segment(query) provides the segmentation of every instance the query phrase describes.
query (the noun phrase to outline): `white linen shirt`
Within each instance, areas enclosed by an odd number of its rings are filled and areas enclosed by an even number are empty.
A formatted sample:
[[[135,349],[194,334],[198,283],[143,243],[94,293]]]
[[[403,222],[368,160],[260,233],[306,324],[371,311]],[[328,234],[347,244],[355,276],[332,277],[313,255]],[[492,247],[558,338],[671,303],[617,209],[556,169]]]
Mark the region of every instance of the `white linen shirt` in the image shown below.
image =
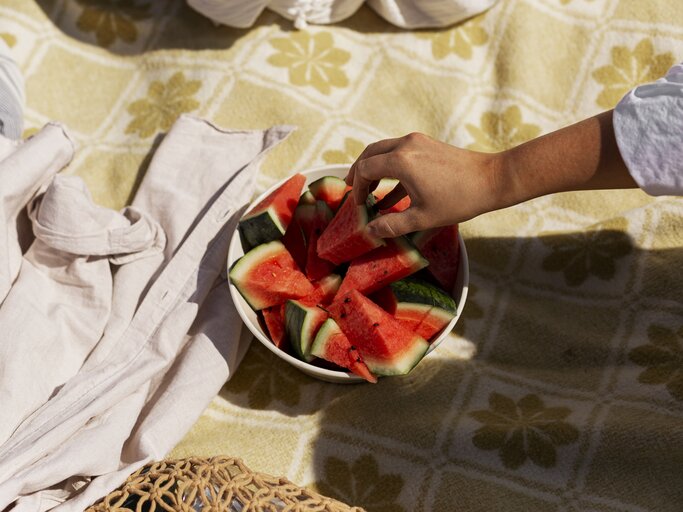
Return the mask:
[[[613,122],[618,147],[630,173],[640,188],[650,195],[683,195],[683,62],[671,68],[665,77],[654,82],[639,86],[627,93],[614,110]]]
[[[247,28],[253,25],[263,10],[267,8],[294,22],[297,28],[304,28],[308,23],[319,24],[336,23],[353,15],[365,0],[186,0],[190,6],[215,22],[238,28]],[[485,11],[495,4],[498,0],[431,0],[427,2],[417,2],[413,0],[367,0],[368,5],[389,22],[403,28],[420,28],[448,26]]]

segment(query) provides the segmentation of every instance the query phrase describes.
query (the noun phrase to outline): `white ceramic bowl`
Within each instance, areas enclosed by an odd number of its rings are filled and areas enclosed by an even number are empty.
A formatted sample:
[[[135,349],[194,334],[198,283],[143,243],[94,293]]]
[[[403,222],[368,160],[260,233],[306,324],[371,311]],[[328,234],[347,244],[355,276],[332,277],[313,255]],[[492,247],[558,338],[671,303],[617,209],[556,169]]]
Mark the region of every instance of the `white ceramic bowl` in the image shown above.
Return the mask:
[[[321,368],[305,362],[287,353],[275,346],[261,327],[256,314],[247,303],[234,285],[230,282],[230,291],[237,310],[244,323],[257,339],[280,358],[308,375],[325,381],[337,383],[351,383],[366,382],[361,378],[349,372],[337,371]],[[465,244],[460,237],[460,263],[457,281],[453,292],[453,296],[457,304],[456,315],[431,344],[427,354],[431,352],[445,339],[456,323],[462,312],[468,292],[469,272],[468,259]],[[331,165],[300,172],[306,177],[306,185],[324,176],[337,176],[344,179],[350,165]],[[244,254],[238,231],[234,231],[228,253],[228,268]],[[266,191],[253,202],[250,208],[259,202],[284,182],[279,182]]]

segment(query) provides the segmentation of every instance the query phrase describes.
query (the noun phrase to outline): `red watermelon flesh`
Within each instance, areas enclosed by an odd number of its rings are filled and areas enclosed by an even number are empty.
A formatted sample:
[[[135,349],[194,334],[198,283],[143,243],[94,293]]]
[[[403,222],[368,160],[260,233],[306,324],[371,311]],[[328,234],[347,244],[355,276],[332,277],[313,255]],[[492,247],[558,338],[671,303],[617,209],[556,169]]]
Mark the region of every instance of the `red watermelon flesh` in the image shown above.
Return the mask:
[[[385,244],[381,238],[374,237],[368,234],[365,228],[370,218],[369,210],[367,205],[356,205],[353,197],[348,193],[337,213],[317,241],[317,252],[318,256],[333,263],[338,264],[349,261]]]
[[[240,220],[239,227],[244,240],[253,247],[278,239],[286,232],[292,218],[305,182],[305,177],[299,173],[289,179],[255,206]]]
[[[271,340],[277,348],[283,348],[286,337],[285,324],[285,303],[278,305],[269,307],[262,310],[263,317]]]
[[[315,289],[313,293],[303,298],[299,299],[300,302],[307,305],[327,305],[332,302],[335,295],[341,284],[342,280],[341,276],[334,274],[330,274],[322,279],[313,283]]]
[[[231,281],[254,310],[261,310],[267,307],[281,304],[289,299],[304,297],[314,292],[314,287],[298,267],[291,255],[280,241],[276,241],[260,245],[250,251],[235,262],[231,268],[229,275]]]
[[[320,328],[311,347],[310,354],[349,370],[353,373],[372,383],[377,383],[377,378],[370,371],[364,362],[358,350],[343,333],[336,322],[331,319],[327,319]]]
[[[381,180],[377,187],[373,192],[373,194],[378,202],[382,199],[399,184],[399,180],[386,178]],[[401,212],[407,209],[410,205],[411,201],[409,196],[405,196],[395,204],[388,208],[380,210],[380,214],[395,213]]]
[[[410,207],[411,201],[409,196],[405,196],[395,204],[388,208],[379,211],[381,214],[394,213],[398,213],[403,211]]]
[[[250,217],[262,212],[270,208],[274,208],[278,214],[285,228],[290,222],[300,197],[305,181],[305,177],[300,173],[294,175],[250,210],[245,217]]]
[[[308,247],[306,263],[306,274],[309,279],[315,280],[320,279],[332,273],[336,265],[335,264],[320,257],[317,253],[317,241],[333,217],[333,213],[329,206],[323,201],[320,200],[316,202],[316,214],[308,240]]]
[[[394,239],[388,239],[385,246],[377,248],[353,260],[350,265],[338,293],[342,295],[353,289],[357,290],[365,295],[380,289],[390,283],[403,278],[427,266],[428,262],[424,259],[416,248],[404,237],[399,237]]]
[[[394,315],[398,321],[413,332],[419,335],[429,341],[438,333],[442,331],[450,322],[454,318],[452,314],[440,308],[427,305],[400,303]]]
[[[428,270],[445,290],[451,293],[454,288],[458,273],[460,253],[460,248],[458,238],[458,224],[439,228],[435,228],[417,233],[413,236],[412,240],[422,254],[429,262]]]
[[[407,329],[384,310],[356,290],[352,290],[342,296],[337,296],[334,303],[329,307],[330,316],[334,319],[352,344],[356,346],[370,371],[376,375],[400,375],[408,373],[424,356],[429,345],[423,338]]]
[[[300,270],[304,271],[306,267],[307,249],[304,233],[295,215],[282,238],[282,242],[290,253],[297,264]]]

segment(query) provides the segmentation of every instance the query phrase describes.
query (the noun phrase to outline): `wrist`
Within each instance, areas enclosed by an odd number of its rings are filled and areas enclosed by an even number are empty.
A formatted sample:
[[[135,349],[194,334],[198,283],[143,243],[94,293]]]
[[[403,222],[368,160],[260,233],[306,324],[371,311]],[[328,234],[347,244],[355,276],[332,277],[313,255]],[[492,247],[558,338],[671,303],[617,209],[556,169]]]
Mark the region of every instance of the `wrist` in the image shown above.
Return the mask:
[[[527,199],[525,191],[525,187],[518,169],[517,156],[512,149],[496,153],[490,155],[489,171],[490,181],[489,187],[492,192],[491,196],[493,204],[489,205],[489,210],[496,210],[515,205]]]

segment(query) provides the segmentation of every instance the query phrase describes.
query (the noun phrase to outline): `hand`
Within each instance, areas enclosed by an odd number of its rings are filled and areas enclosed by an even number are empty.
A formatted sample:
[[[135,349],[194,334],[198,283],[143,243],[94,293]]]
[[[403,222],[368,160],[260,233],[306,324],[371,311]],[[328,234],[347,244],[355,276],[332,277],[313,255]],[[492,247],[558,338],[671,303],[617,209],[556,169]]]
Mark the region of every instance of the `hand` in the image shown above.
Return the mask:
[[[388,208],[407,195],[411,198],[411,205],[405,212],[382,215],[368,224],[368,230],[374,235],[380,237],[393,237],[415,231],[462,222],[488,211],[501,207],[501,195],[496,178],[500,155],[479,153],[458,148],[419,133],[413,133],[400,138],[383,140],[369,145],[351,167],[346,179],[347,184],[352,185],[356,202],[361,205],[381,178],[387,177],[399,179],[399,183],[378,205],[380,209]]]
[[[464,150],[435,140],[423,134],[415,133],[400,138],[383,140],[368,146],[350,169],[346,182],[353,187],[356,201],[360,205],[382,177],[395,177],[401,183],[378,204],[380,209],[388,208],[406,195],[410,196],[411,205],[405,212],[382,215],[368,224],[368,230],[377,237],[393,237],[414,231],[463,222],[483,213],[507,207],[547,194],[567,191],[630,188],[637,187],[620,154],[615,137],[611,111],[607,111],[500,153],[488,154]]]

